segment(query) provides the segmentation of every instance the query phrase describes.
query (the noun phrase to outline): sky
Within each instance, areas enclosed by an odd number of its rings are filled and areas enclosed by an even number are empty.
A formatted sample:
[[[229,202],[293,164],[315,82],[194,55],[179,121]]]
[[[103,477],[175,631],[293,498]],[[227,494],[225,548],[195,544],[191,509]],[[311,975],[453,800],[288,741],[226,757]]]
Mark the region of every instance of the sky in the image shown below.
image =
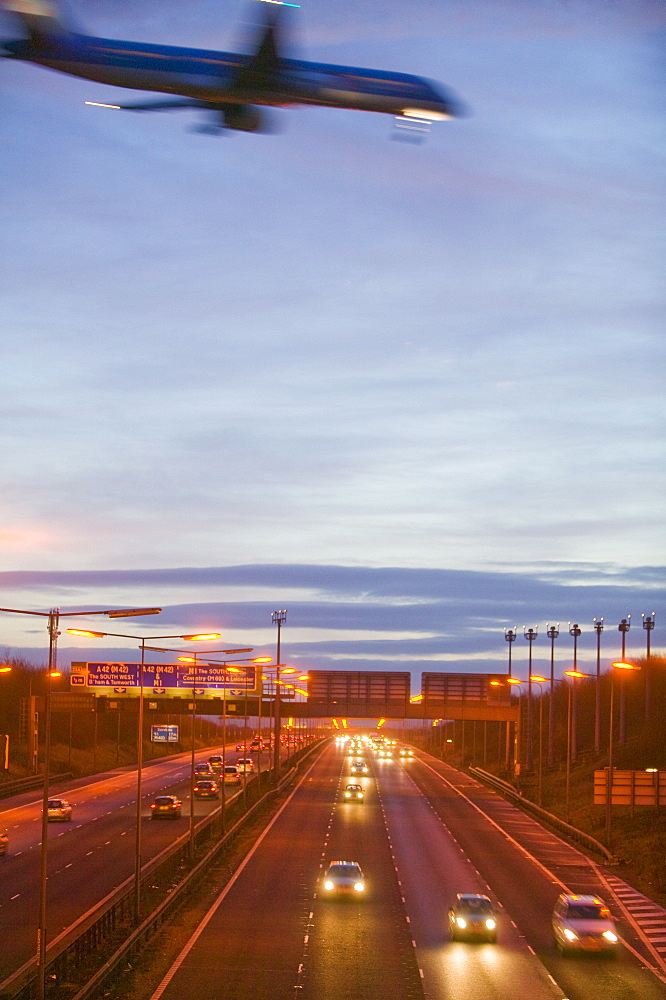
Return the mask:
[[[434,126],[422,144],[399,142],[390,116],[319,108],[275,109],[276,134],[201,135],[202,111],[133,116],[83,104],[133,99],[138,95],[8,60],[0,63],[0,346],[0,568],[2,605],[30,610],[162,605],[163,614],[127,629],[144,635],[216,628],[228,643],[269,651],[276,639],[269,612],[287,607],[284,655],[307,668],[498,671],[507,660],[503,628],[562,621],[561,670],[570,665],[569,621],[582,624],[582,658],[596,656],[592,618],[605,617],[604,650],[616,657],[619,620],[632,614],[629,647],[644,650],[640,613],[657,613],[653,645],[659,647],[664,592],[664,127],[666,10],[660,0],[336,0],[310,0],[288,14],[290,51],[295,58],[416,73],[454,92],[470,115]],[[66,10],[77,30],[106,37],[245,52],[265,9],[254,1],[71,0]],[[0,647],[42,663],[46,644],[42,621],[0,614]],[[129,658],[133,644],[72,646],[62,638],[60,659]],[[11,16],[0,11],[0,38],[21,36]],[[546,639],[533,652],[549,656]],[[513,656],[528,657],[524,640]]]

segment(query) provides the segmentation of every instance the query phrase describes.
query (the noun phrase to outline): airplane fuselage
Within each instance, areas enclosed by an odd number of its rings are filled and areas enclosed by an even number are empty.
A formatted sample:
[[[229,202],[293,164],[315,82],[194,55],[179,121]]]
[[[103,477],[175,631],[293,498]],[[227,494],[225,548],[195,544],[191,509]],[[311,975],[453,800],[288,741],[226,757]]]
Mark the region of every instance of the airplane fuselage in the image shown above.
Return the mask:
[[[89,80],[130,89],[178,95],[215,104],[233,103],[275,105],[307,104],[397,114],[416,109],[436,117],[450,117],[456,113],[452,102],[441,96],[427,80],[411,75],[281,58],[266,81],[258,74],[244,72],[251,66],[251,57],[217,51],[110,40],[74,34],[43,39],[37,44],[29,40],[2,43],[8,55]]]

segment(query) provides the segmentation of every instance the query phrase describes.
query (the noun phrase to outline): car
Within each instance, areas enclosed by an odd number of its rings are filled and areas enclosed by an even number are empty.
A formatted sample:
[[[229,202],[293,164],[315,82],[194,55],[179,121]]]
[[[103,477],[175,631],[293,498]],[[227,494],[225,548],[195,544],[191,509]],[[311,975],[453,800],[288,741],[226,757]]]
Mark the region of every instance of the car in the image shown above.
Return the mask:
[[[236,765],[225,765],[223,772],[223,780],[225,785],[241,785],[242,781],[241,775]]]
[[[202,779],[193,786],[194,797],[199,799],[212,798],[216,799],[219,798],[219,787],[216,781],[208,779]]]
[[[224,765],[224,758],[220,755],[217,754],[209,756],[208,763],[211,767],[215,773],[220,771]]]
[[[0,857],[6,854],[8,849],[9,837],[7,828],[6,830],[0,831]]]
[[[399,751],[399,755],[404,758],[410,758],[414,756],[414,753],[411,747],[401,747]]]
[[[357,862],[351,861],[338,860],[330,863],[324,875],[322,882],[323,895],[330,897],[338,895],[360,897],[365,891],[365,879],[361,867]]]
[[[369,770],[368,765],[364,761],[360,760],[356,760],[351,763],[350,769],[351,773],[356,774],[367,774]]]
[[[151,805],[151,819],[161,819],[163,818],[176,819],[180,818],[182,805],[181,801],[178,797],[171,795],[158,795]]]
[[[552,917],[552,927],[555,944],[563,955],[575,951],[584,952],[602,952],[608,954],[617,954],[619,943],[619,935],[608,906],[598,896],[561,893],[557,900]]]
[[[255,767],[255,761],[251,758],[240,758],[236,761],[236,765],[235,765],[240,773],[254,773]]]
[[[393,750],[389,748],[379,749],[378,754],[379,758],[384,759],[393,759]]]
[[[242,742],[236,745],[236,751],[245,752],[249,751],[248,750],[248,746],[246,743]]]
[[[448,913],[449,928],[451,939],[455,941],[463,939],[470,940],[483,940],[493,942],[497,941],[497,934],[498,920],[492,903],[488,896],[474,893],[458,893]]]
[[[205,776],[214,778],[215,774],[215,770],[209,762],[201,762],[196,764],[195,764],[193,772],[195,776]]]
[[[72,820],[72,807],[67,800],[59,798],[50,798],[47,803],[47,819],[49,822],[54,821],[62,821],[67,822]]]
[[[343,800],[356,803],[364,801],[364,792],[362,786],[358,784],[347,784],[343,791]]]

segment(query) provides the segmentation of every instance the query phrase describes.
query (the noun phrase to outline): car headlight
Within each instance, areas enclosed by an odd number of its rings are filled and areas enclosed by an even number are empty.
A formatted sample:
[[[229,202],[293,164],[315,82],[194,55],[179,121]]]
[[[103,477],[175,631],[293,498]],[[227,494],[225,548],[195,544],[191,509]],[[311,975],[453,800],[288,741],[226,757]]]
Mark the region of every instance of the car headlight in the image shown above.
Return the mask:
[[[485,920],[485,925],[488,930],[494,930],[496,927],[496,922],[494,919],[490,918]]]
[[[617,935],[613,931],[607,930],[602,933],[603,938],[612,943],[617,943],[618,939]]]
[[[461,929],[465,929],[467,925],[467,923],[465,919],[461,917],[457,917],[456,922],[457,926]]]
[[[577,940],[577,936],[573,931],[568,928],[564,928],[563,933],[567,940],[572,942]]]
[[[324,884],[324,888],[329,891],[334,889],[334,883],[331,881],[327,880]]]
[[[345,798],[350,798],[350,793],[346,792],[348,793],[345,793]]]
[[[359,793],[357,793],[357,798],[362,800],[363,798],[363,794]]]
[[[360,892],[364,891],[364,883],[362,882],[356,882],[353,887],[355,891]]]

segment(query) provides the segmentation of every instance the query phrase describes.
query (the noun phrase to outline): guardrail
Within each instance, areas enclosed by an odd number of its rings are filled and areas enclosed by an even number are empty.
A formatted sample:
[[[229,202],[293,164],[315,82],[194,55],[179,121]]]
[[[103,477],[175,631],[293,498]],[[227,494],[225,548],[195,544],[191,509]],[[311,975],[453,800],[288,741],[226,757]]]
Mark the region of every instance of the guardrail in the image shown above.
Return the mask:
[[[255,812],[293,780],[302,761],[321,745],[319,740],[315,745],[303,747],[281,778],[278,787],[261,792],[270,779],[270,770],[255,776],[245,786],[225,801],[225,813],[233,825],[204,856],[171,890],[169,894],[138,927],[132,930],[113,954],[76,995],[76,1000],[92,995],[105,979],[112,975],[122,960],[141,948],[182,901],[205,869],[218,854],[225,849]],[[48,944],[46,962],[47,996],[58,996],[58,984],[71,981],[73,972],[87,962],[110,936],[121,932],[132,918],[135,877],[131,876]],[[150,876],[161,878],[167,877],[189,858],[189,830],[141,868],[141,884]],[[36,984],[36,960],[32,958],[0,985],[0,1000],[34,1000]],[[215,824],[220,822],[221,806],[195,825],[195,844],[211,838]],[[244,811],[245,788],[256,795],[256,801]]]
[[[470,765],[468,771],[507,797],[525,811],[531,812],[570,839],[575,841],[595,853],[602,855],[609,863],[616,863],[617,859],[603,844],[590,835],[567,823],[523,796],[513,785],[477,767]]]
[[[23,791],[30,791],[43,788],[44,782],[44,775],[37,775],[29,777],[0,782],[0,799],[10,797]],[[72,773],[65,773],[63,774],[53,775],[49,778],[51,783],[72,778]]]

